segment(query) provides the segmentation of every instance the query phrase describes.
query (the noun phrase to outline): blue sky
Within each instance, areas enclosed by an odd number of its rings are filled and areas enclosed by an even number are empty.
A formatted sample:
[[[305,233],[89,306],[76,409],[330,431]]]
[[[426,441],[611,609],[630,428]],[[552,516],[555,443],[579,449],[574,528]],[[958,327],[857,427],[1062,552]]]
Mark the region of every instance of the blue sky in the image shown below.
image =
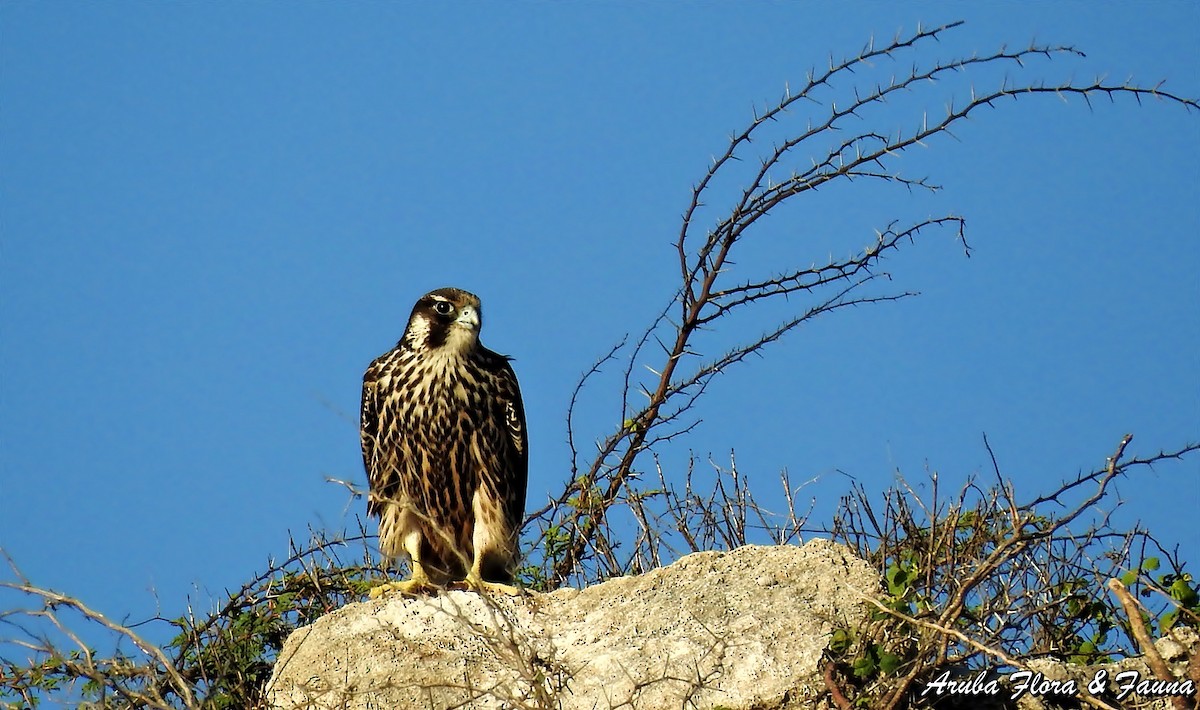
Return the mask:
[[[413,300],[432,287],[459,285],[484,298],[486,345],[516,357],[532,438],[530,508],[559,490],[568,468],[564,415],[576,378],[626,332],[640,330],[675,288],[673,241],[693,184],[753,111],[802,81],[808,68],[904,29],[965,19],[968,23],[928,49],[941,59],[1037,41],[1073,44],[1088,54],[1008,71],[1029,81],[1126,77],[1200,96],[1200,66],[1193,54],[1200,9],[1194,2],[1127,6],[1083,4],[462,4],[442,9],[419,4],[15,3],[0,3],[0,543],[34,582],[77,595],[114,617],[172,616],[242,583],[310,526],[339,531],[364,512],[325,477],[362,481],[356,418],[362,369],[399,338]],[[749,275],[838,256],[873,239],[873,228],[950,212],[968,218],[970,260],[950,234],[932,234],[885,262],[897,290],[921,290],[920,298],[830,315],[727,374],[701,402],[702,426],[669,453],[727,460],[730,450],[769,502],[786,467],[822,523],[853,476],[872,491],[937,470],[946,486],[990,469],[983,433],[1024,499],[1081,470],[1100,466],[1126,431],[1141,456],[1196,439],[1200,429],[1200,206],[1200,117],[1168,104],[1038,99],[987,110],[899,164],[946,187],[934,196],[864,186],[818,193],[779,214],[738,265]],[[1200,465],[1194,457],[1123,482],[1124,521],[1142,520],[1196,564]],[[948,99],[936,90],[897,101],[872,119],[881,130],[911,129]],[[600,379],[584,402],[582,439],[604,436],[615,422],[613,380]],[[786,312],[765,310],[743,333],[762,332]],[[878,72],[900,72],[935,55],[918,53]]]

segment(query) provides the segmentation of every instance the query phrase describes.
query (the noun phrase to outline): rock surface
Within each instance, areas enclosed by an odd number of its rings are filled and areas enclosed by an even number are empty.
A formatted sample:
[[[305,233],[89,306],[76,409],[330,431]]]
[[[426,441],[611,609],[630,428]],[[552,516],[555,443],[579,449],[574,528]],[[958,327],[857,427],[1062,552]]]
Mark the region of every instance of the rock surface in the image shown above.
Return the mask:
[[[516,599],[455,590],[426,598],[395,597],[348,605],[291,634],[281,652],[267,692],[271,708],[279,710],[342,708],[685,708],[808,708],[823,691],[818,664],[833,628],[856,626],[868,611],[862,597],[878,590],[878,575],[846,548],[822,539],[801,546],[743,547],[733,551],[697,553],[640,576],[614,579],[583,590],[568,589]]]

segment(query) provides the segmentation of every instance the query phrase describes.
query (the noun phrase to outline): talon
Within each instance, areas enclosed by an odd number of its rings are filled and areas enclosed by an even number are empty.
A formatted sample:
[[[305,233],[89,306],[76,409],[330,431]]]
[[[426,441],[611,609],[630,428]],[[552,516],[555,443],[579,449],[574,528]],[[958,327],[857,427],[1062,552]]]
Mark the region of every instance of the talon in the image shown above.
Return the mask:
[[[438,593],[439,588],[425,580],[411,579],[401,582],[384,582],[373,587],[367,592],[370,599],[378,599],[392,593],[399,593],[403,595],[415,597]]]

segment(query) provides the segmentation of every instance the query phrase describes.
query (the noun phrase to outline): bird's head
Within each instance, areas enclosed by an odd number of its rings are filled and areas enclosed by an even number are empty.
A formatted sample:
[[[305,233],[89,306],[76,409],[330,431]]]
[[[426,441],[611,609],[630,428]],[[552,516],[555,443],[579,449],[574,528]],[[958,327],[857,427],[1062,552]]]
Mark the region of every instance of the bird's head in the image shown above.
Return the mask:
[[[482,313],[480,299],[472,293],[456,288],[441,288],[425,295],[414,305],[405,334],[405,339],[411,347],[430,349],[448,348],[453,351],[461,353],[469,351],[477,345],[482,324]]]

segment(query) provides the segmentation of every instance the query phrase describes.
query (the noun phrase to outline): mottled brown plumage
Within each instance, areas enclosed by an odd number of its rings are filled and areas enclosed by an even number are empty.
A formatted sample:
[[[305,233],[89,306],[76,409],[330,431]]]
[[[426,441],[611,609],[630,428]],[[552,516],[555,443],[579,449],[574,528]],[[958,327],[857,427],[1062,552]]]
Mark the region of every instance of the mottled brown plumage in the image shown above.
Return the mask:
[[[373,361],[364,376],[361,417],[362,452],[369,482],[368,513],[379,518],[379,547],[388,560],[406,556],[412,565],[412,579],[381,590],[420,591],[461,580],[470,586],[511,589],[517,556],[517,534],[523,516],[528,464],[527,434],[518,383],[507,358],[484,347],[478,339],[482,321],[479,298],[465,291],[446,287],[425,295],[414,306],[404,335],[396,347]]]

